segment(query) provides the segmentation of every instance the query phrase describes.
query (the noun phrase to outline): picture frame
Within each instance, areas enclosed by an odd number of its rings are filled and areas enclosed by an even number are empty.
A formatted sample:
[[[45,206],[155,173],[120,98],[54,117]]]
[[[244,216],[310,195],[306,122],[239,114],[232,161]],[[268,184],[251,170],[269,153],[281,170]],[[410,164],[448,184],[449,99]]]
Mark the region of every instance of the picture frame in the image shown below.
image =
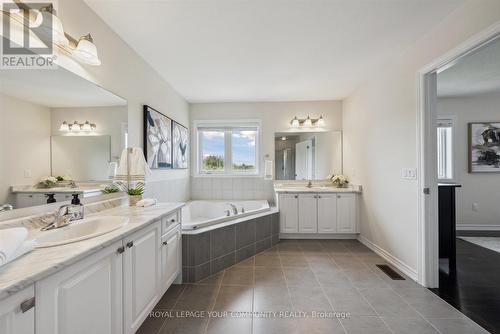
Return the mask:
[[[494,122],[472,122],[468,123],[468,173],[500,173],[500,121]]]
[[[171,169],[173,161],[172,158],[172,119],[155,109],[147,105],[143,105],[143,112],[144,119],[143,124],[143,144],[145,157],[148,164],[151,169]]]
[[[174,169],[187,169],[189,161],[189,132],[188,128],[179,123],[174,121],[172,125],[172,163]]]

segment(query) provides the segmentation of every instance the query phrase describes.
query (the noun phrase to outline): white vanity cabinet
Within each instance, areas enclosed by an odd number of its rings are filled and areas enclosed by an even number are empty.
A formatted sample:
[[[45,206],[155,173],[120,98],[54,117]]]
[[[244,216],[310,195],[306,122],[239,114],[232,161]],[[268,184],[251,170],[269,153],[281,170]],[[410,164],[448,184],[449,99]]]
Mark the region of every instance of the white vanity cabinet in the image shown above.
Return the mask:
[[[180,225],[177,225],[169,231],[162,237],[161,250],[161,290],[163,294],[175,280],[179,274],[181,269],[181,263],[182,259],[181,254],[181,246],[182,238]]]
[[[106,333],[115,334],[122,333],[123,316],[122,309],[122,241],[119,241],[91,256],[36,283],[36,334],[58,334],[69,333],[73,334]]]
[[[299,219],[298,214],[298,198],[298,194],[280,194],[279,198],[280,214],[280,233],[298,233],[298,223]]]
[[[280,212],[280,232],[282,237],[310,237],[314,238],[314,235],[339,234],[354,234],[358,233],[358,222],[357,194],[345,192],[340,193],[328,192],[316,193],[312,192],[290,193],[282,192],[278,194],[278,204]]]
[[[34,304],[35,298],[34,291],[34,287],[31,286],[10,296],[0,302],[0,333],[5,334],[35,334],[35,313]]]
[[[159,300],[161,296],[160,286],[161,274],[161,250],[160,246],[161,232],[161,223],[159,221],[126,238],[124,241],[125,248],[123,266],[124,296],[124,324],[125,322],[124,334],[135,333],[147,316],[150,311]]]

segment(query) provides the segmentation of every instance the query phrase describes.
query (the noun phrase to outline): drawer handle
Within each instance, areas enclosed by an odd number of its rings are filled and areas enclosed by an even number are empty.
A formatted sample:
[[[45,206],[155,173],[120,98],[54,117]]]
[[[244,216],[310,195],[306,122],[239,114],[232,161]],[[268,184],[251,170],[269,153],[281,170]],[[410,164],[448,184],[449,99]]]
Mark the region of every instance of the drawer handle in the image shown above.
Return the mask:
[[[176,221],[174,217],[173,219],[170,220],[171,224],[172,223]]]
[[[33,297],[29,299],[24,301],[20,304],[20,308],[23,313],[27,312],[29,310],[35,306],[35,297]]]
[[[165,241],[161,243],[164,245],[168,245],[168,241]]]
[[[341,196],[339,195],[337,195],[337,198],[341,198]]]
[[[319,198],[320,200],[321,196],[319,194],[317,198]]]
[[[118,248],[117,251],[118,254],[122,254],[125,250],[126,249],[122,246]]]
[[[294,198],[298,198],[298,195],[295,195]]]
[[[134,245],[133,241],[131,241],[127,243],[126,246],[128,248],[134,247],[132,246]]]

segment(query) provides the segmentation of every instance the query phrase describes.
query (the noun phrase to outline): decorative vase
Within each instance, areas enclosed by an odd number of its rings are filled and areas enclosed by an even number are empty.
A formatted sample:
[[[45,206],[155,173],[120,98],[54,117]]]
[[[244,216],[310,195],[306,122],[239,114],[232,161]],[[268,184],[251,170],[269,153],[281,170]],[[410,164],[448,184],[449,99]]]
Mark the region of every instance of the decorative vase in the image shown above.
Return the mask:
[[[138,201],[142,200],[142,195],[129,195],[129,206],[136,206],[137,202],[140,202]]]

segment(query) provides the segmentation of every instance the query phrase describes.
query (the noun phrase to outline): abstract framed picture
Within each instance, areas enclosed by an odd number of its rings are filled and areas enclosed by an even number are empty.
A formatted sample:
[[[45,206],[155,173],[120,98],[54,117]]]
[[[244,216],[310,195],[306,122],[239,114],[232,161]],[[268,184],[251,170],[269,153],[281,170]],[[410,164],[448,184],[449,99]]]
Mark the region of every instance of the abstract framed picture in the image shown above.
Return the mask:
[[[188,128],[174,121],[173,123],[172,130],[173,140],[172,138],[173,146],[173,168],[178,169],[184,169],[188,168],[188,157],[189,135]]]
[[[468,124],[469,160],[469,173],[483,173],[500,172],[500,121],[496,122],[476,122]]]
[[[172,119],[171,119],[158,111],[144,104],[143,110],[144,114],[144,142],[144,151],[148,165],[152,169],[157,169],[172,168]]]

